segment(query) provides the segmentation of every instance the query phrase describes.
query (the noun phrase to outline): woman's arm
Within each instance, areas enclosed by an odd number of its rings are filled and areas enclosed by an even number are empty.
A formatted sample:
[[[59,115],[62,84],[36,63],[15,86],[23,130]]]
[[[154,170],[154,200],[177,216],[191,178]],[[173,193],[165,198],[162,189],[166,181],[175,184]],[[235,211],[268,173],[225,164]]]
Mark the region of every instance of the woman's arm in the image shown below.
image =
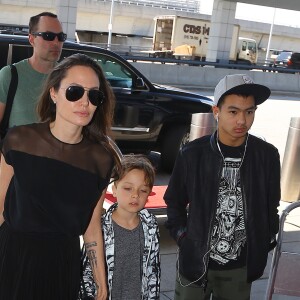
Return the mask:
[[[83,237],[86,249],[86,251],[93,273],[94,280],[97,290],[97,294],[95,299],[100,300],[107,300],[107,280],[106,276],[105,267],[104,249],[101,223],[101,214],[106,191],[104,191],[95,208],[89,225]]]
[[[1,155],[0,172],[0,224],[1,226],[4,221],[3,213],[4,209],[4,203],[8,187],[12,177],[14,173],[12,166],[8,165],[5,160],[3,156],[4,155]]]

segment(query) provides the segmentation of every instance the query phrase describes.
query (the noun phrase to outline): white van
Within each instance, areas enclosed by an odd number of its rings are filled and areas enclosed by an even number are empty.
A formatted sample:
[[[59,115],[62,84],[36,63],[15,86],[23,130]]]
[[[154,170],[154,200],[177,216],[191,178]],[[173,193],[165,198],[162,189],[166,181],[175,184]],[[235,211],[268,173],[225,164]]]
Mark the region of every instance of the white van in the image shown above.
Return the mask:
[[[237,60],[241,62],[241,61],[245,61],[245,63],[257,64],[258,54],[258,49],[256,40],[248,38],[240,37],[239,36],[238,43]]]

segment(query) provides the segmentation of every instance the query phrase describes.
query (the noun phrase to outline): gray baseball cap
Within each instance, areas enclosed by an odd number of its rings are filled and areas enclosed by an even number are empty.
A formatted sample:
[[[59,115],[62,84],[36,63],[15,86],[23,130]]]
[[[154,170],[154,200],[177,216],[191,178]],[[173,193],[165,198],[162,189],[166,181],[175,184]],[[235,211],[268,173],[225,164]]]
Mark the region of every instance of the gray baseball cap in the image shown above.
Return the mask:
[[[247,75],[243,74],[234,74],[232,75],[227,75],[219,81],[215,89],[214,94],[214,105],[218,105],[218,103],[222,96],[233,94],[246,94],[253,95],[255,99],[255,104],[258,105],[262,103],[269,98],[271,92],[269,88],[263,85],[257,84],[253,82],[252,78]]]

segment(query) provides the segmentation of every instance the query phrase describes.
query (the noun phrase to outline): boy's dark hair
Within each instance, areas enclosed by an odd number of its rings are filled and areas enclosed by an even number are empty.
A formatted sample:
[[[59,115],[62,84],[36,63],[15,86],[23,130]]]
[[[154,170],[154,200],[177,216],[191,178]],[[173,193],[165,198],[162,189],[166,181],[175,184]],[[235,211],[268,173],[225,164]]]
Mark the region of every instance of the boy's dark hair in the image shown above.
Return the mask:
[[[152,188],[154,184],[155,174],[155,170],[149,159],[143,155],[134,155],[130,154],[132,155],[124,155],[121,161],[121,165],[120,167],[116,167],[113,171],[113,176],[115,180],[116,181],[120,180],[126,176],[126,174],[135,169],[141,170],[144,172],[145,176],[145,183],[151,188]]]
[[[44,16],[55,18],[57,19],[57,15],[53,13],[49,12],[43,12],[39,14],[31,17],[29,23],[29,33],[35,32],[37,30],[37,26],[41,17]]]

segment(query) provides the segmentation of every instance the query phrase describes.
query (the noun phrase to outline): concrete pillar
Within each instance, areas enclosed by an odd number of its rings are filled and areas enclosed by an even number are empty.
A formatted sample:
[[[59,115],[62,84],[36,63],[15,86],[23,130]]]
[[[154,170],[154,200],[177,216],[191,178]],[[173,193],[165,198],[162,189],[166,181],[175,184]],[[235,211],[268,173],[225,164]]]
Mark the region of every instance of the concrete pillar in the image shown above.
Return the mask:
[[[235,20],[236,2],[232,2],[220,0],[214,0],[213,10],[211,20],[211,25],[208,44],[206,60],[213,62],[228,63],[229,60],[231,44]]]
[[[56,0],[56,13],[58,17],[62,24],[63,30],[68,35],[68,39],[71,40],[75,40],[76,25],[77,13],[77,0]]]

